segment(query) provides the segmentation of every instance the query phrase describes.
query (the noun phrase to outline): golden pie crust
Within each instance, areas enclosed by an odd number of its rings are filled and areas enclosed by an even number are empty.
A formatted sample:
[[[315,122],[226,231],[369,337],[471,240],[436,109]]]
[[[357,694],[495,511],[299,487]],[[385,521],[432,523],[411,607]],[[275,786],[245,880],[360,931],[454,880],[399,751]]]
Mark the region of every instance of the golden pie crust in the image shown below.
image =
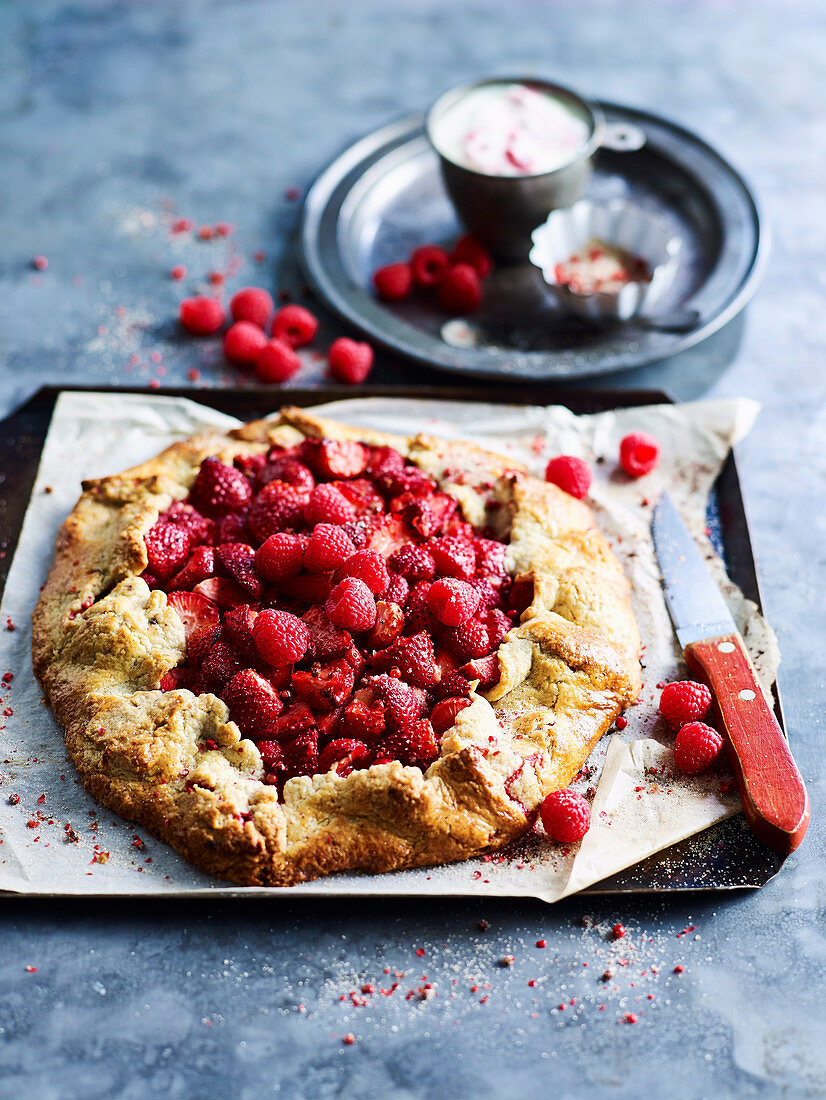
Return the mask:
[[[33,616],[34,670],[65,733],[66,746],[86,789],[121,816],[141,824],[204,871],[244,885],[290,885],[338,871],[383,871],[448,863],[498,849],[529,829],[542,798],[571,781],[603,734],[640,693],[640,644],[626,579],[587,506],[499,455],[468,444],[425,436],[401,437],[344,426],[298,409],[286,409],[274,419],[253,422],[226,434],[203,434],[172,446],[148,462],[118,475],[84,482],[83,494],[58,535],[55,560]],[[394,447],[457,499],[470,523],[494,523],[508,546],[505,563],[511,575],[533,579],[534,600],[499,647],[501,680],[484,693],[477,691],[442,739],[440,755],[425,772],[396,762],[338,776],[334,772],[290,779],[279,802],[276,787],[264,784],[261,760],[254,742],[243,738],[219,697],[182,690],[159,691],[159,680],[184,656],[184,625],[162,591],[151,591],[140,575],[148,563],[143,536],[171,503],[186,497],[204,457],[264,453],[273,443],[290,446],[306,437],[348,439]]]

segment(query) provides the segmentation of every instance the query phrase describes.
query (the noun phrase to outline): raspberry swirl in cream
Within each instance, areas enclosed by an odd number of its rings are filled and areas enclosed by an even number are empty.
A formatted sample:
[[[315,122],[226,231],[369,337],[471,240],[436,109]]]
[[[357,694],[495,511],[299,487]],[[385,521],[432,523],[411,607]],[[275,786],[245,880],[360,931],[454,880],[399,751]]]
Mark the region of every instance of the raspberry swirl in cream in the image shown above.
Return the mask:
[[[561,100],[551,94],[523,84],[509,83],[493,83],[474,88],[445,110],[432,126],[432,135],[435,145],[447,158],[462,166],[491,176],[524,176],[553,171],[574,160],[586,144],[590,133],[588,125]]]

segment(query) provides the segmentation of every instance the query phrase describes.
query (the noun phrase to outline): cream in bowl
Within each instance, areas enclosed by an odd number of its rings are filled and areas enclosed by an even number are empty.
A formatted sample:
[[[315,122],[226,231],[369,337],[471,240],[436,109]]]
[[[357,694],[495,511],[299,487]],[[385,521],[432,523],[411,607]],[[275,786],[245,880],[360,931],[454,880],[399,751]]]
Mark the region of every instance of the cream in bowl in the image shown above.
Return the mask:
[[[431,139],[439,152],[461,167],[492,176],[526,176],[555,171],[579,156],[586,146],[593,128],[569,103],[539,86],[503,81],[477,85],[454,101],[434,119],[430,132]]]

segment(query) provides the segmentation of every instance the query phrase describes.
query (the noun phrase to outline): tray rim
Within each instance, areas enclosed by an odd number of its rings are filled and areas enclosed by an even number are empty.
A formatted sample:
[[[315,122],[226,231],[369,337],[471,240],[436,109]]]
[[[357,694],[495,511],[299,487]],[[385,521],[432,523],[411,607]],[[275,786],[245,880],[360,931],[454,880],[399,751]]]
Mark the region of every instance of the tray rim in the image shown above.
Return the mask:
[[[457,376],[519,383],[574,384],[585,379],[635,369],[672,358],[711,338],[742,312],[758,288],[765,273],[771,247],[771,227],[763,202],[743,172],[700,135],[654,112],[598,99],[596,104],[608,113],[614,112],[643,126],[650,121],[702,149],[742,192],[754,226],[755,240],[751,262],[737,289],[717,312],[690,332],[680,336],[666,349],[651,349],[641,356],[630,352],[616,354],[611,360],[573,372],[540,374],[472,366],[460,366],[445,359],[437,359],[405,341],[395,343],[387,332],[360,311],[357,302],[351,303],[350,298],[361,294],[363,288],[340,290],[321,261],[318,231],[334,190],[359,163],[387,146],[387,156],[405,145],[423,136],[424,113],[406,114],[362,136],[341,151],[322,168],[308,190],[302,205],[297,239],[299,264],[312,289],[335,314],[389,351],[413,362]],[[439,347],[439,342],[428,334],[422,334],[428,345]],[[527,352],[538,359],[543,352]],[[709,190],[697,176],[699,187]],[[406,325],[418,334],[422,331]]]
[[[0,599],[4,592],[7,575],[14,555],[57,398],[64,392],[134,394],[152,397],[183,397],[219,408],[223,399],[265,403],[269,393],[289,400],[280,402],[308,406],[353,396],[353,388],[340,386],[284,391],[277,387],[250,389],[238,387],[204,390],[187,387],[171,387],[160,394],[145,387],[112,387],[88,385],[46,386],[41,387],[25,402],[0,422],[6,436],[0,444],[0,456],[7,450],[14,423],[44,404],[37,415],[46,417],[29,462],[31,477],[12,523],[19,517],[13,539],[8,538],[6,511],[0,512],[0,535],[8,549],[0,566]],[[566,400],[598,404],[604,410],[674,402],[666,392],[654,389],[581,389],[571,387],[544,395],[553,401],[526,399],[526,391],[520,388],[516,395],[499,390],[475,387],[471,390],[442,385],[410,386],[360,386],[359,397],[385,396],[494,402],[504,404],[566,404]],[[781,870],[786,858],[765,849],[766,858],[776,866],[764,868],[760,882],[671,885],[621,885],[623,877],[633,872],[637,864],[572,896],[600,896],[670,894],[701,894],[761,889]],[[88,898],[123,899],[150,901],[190,899],[273,898],[272,891],[249,891],[230,885],[213,890],[175,891],[147,894],[93,892],[74,894],[41,891],[29,893],[0,890],[0,899],[32,900],[50,898],[81,901]],[[760,578],[752,547],[749,524],[735,454],[732,449],[715,485],[726,477],[731,481],[729,492],[740,513],[738,526],[750,572],[748,579],[749,593],[761,610],[763,606]],[[332,899],[358,901],[361,895],[341,894],[297,895],[286,889],[283,896],[295,902],[323,903]],[[736,815],[702,831],[704,836],[724,836],[743,815]],[[775,712],[787,739],[778,682],[774,686]],[[493,901],[542,901],[533,895],[498,895]],[[481,900],[474,894],[439,895],[440,900]],[[402,896],[432,899],[432,894],[411,892]],[[652,861],[666,858],[670,848],[647,858]],[[391,901],[403,895],[381,895]]]

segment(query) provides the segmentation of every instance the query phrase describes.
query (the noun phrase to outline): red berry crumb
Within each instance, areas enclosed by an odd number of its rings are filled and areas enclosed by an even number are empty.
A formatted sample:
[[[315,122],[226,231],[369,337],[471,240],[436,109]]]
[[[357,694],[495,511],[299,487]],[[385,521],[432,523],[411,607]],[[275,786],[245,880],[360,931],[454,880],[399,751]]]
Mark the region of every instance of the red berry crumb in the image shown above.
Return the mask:
[[[439,247],[431,244],[426,244],[414,250],[410,258],[410,268],[413,280],[417,285],[425,289],[438,286],[447,273],[450,261],[447,253]]]
[[[38,271],[45,271],[49,266],[49,262],[48,258],[42,255],[38,255],[33,258],[32,264]]]
[[[624,937],[626,933],[626,930],[623,924],[617,923],[612,928],[612,937],[615,939],[620,939]]]
[[[706,685],[690,681],[677,681],[666,685],[661,694],[659,705],[659,712],[674,729],[679,729],[685,724],[702,720],[708,711],[712,698],[710,690]]]
[[[569,787],[549,794],[541,804],[540,814],[544,828],[550,839],[563,843],[572,843],[582,839],[589,829],[591,820],[590,807],[585,799],[577,792]]]
[[[222,304],[214,298],[202,296],[184,299],[180,304],[179,311],[179,319],[183,328],[192,335],[203,336],[211,335],[219,331],[225,321],[225,313]]]
[[[225,355],[228,360],[238,366],[245,368],[254,366],[262,350],[267,344],[267,339],[263,331],[254,324],[247,321],[239,321],[230,326],[224,336],[223,346]]]
[[[482,298],[481,283],[476,271],[470,264],[459,263],[449,269],[438,285],[438,296],[441,305],[451,313],[466,314],[473,312],[480,305]]]
[[[257,287],[247,287],[238,291],[232,298],[230,302],[230,313],[235,321],[247,321],[263,329],[265,328],[274,308],[274,303],[272,297],[265,289]]]
[[[382,267],[376,270],[373,275],[373,283],[379,298],[385,301],[398,301],[407,298],[412,288],[412,273],[409,263],[394,263]]]
[[[675,764],[681,771],[691,774],[696,774],[706,770],[716,759],[723,747],[723,739],[717,731],[702,722],[692,722],[683,726],[678,733],[675,744]]]
[[[682,964],[676,964],[673,969],[673,973],[679,974],[683,973],[685,968]]]
[[[182,280],[187,275],[187,268],[183,265],[175,265],[170,271],[170,276],[173,280],[178,281]]]
[[[301,367],[301,360],[292,347],[277,338],[267,341],[259,353],[255,363],[256,374],[260,381],[271,383],[278,383],[286,381],[296,373]]]
[[[551,459],[546,466],[545,477],[546,481],[555,485],[570,495],[581,500],[587,496],[592,482],[592,473],[588,463],[578,457],[566,455],[560,455]]]
[[[633,478],[639,478],[648,474],[654,469],[658,461],[660,448],[657,440],[649,434],[644,432],[634,432],[627,435],[621,440],[619,454],[620,465],[627,475]]]
[[[627,718],[623,714],[617,717],[615,724],[618,730],[622,730],[626,728],[628,724]]]
[[[373,351],[370,345],[364,342],[357,342],[347,338],[338,338],[331,346],[328,353],[328,362],[331,375],[336,381],[346,384],[358,384],[365,381],[372,368],[373,362]]]
[[[623,1018],[626,1023],[630,1024],[634,1024],[638,1021],[638,1017],[636,1013],[630,1012],[626,1012]]]
[[[348,1033],[343,1036],[342,1042],[347,1045],[353,1045],[356,1041],[355,1037],[353,1033]]]
[[[310,311],[298,305],[286,305],[279,309],[276,313],[272,323],[271,335],[294,348],[302,347],[310,343],[315,337],[318,327],[318,320]]]

